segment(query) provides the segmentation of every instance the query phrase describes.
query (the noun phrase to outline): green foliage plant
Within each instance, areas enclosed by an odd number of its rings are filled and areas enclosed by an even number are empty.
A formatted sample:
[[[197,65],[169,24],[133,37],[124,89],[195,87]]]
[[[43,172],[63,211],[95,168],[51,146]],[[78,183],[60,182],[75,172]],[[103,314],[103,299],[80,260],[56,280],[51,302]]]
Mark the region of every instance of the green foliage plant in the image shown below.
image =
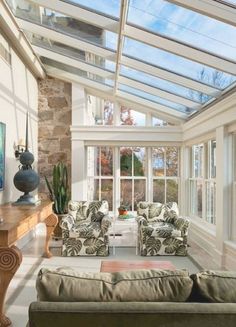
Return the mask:
[[[45,175],[45,179],[47,187],[49,191],[50,199],[54,202],[53,207],[53,211],[57,214],[63,214],[67,213],[67,207],[70,195],[68,183],[68,172],[67,168],[65,164],[61,162],[57,163],[59,164],[54,165],[53,170],[52,182],[50,183],[47,177]]]

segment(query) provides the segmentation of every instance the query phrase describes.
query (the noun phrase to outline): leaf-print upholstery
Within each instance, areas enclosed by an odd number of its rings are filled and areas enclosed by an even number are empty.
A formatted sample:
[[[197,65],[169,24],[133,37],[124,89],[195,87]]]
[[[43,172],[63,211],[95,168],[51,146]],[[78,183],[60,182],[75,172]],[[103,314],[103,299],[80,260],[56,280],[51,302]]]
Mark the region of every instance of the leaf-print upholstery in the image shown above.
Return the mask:
[[[146,202],[140,202],[138,205],[137,215],[138,214],[137,220],[138,224],[138,241],[139,253],[143,256],[168,255],[174,255],[183,256],[187,255],[187,238],[189,225],[189,221],[187,218],[179,217],[179,211],[177,203],[171,202],[165,204]]]
[[[109,211],[107,201],[94,201],[90,202],[84,201],[70,201],[68,205],[68,215],[62,219],[60,225],[62,229],[62,239],[63,243],[62,248],[62,256],[77,256],[81,255],[98,256],[105,256],[109,255],[109,245],[108,230],[111,224],[111,219],[108,215]]]

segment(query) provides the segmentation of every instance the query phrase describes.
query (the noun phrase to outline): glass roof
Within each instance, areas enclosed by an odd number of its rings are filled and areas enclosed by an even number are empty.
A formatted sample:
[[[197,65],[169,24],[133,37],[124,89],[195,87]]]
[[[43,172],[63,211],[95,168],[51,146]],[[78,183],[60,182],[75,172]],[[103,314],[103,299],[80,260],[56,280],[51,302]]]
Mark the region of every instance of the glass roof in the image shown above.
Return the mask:
[[[130,0],[126,3],[120,0],[63,0],[49,1],[46,8],[43,0],[6,0],[10,7],[17,18],[20,26],[25,32],[35,51],[42,59],[42,63],[48,67],[52,67],[86,79],[85,87],[91,81],[97,81],[96,85],[91,83],[91,87],[99,91],[99,84],[107,85],[113,89],[113,93],[119,95],[119,101],[123,101],[120,95],[129,94],[129,100],[134,104],[143,105],[143,99],[148,100],[147,111],[151,104],[158,114],[158,104],[165,108],[169,117],[184,119],[217,99],[236,84],[236,30],[235,23],[224,17],[217,21],[205,7],[197,12],[175,4],[170,0]],[[236,0],[216,0],[216,2],[227,4],[227,11],[235,11]],[[183,114],[183,118],[179,118],[178,111]]]
[[[172,38],[190,45],[216,54],[220,56],[226,57],[232,60],[236,60],[236,31],[235,27],[226,24],[192,11],[163,0],[148,0],[144,1],[136,0],[130,0],[128,15],[128,22],[162,35]]]

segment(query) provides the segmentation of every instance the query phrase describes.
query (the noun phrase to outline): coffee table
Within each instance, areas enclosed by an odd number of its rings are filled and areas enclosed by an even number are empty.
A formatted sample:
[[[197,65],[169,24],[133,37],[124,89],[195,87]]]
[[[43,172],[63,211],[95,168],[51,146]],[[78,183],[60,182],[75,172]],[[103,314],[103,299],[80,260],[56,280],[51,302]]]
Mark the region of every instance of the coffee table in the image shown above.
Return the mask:
[[[143,261],[145,260],[135,261],[123,261],[117,260],[113,261],[107,260],[109,261],[101,261],[101,266],[100,271],[103,272],[118,272],[127,270],[142,269],[150,269],[175,270],[175,266],[169,261],[156,261],[152,260]]]

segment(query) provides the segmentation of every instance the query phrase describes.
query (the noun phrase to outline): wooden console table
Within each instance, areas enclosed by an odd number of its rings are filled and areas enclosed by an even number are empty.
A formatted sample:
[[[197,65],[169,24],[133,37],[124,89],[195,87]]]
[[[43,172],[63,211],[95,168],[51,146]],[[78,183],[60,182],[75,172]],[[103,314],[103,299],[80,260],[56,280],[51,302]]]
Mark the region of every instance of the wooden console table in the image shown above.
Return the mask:
[[[3,310],[5,296],[10,282],[22,262],[22,252],[13,244],[35,227],[38,223],[43,222],[46,224],[46,233],[45,250],[43,254],[44,257],[49,258],[53,255],[49,252],[49,241],[58,221],[58,217],[52,212],[52,202],[47,200],[41,202],[41,204],[37,206],[13,206],[9,204],[0,205],[0,218],[3,218],[3,222],[0,225],[0,327],[11,326],[11,320],[4,315]]]

